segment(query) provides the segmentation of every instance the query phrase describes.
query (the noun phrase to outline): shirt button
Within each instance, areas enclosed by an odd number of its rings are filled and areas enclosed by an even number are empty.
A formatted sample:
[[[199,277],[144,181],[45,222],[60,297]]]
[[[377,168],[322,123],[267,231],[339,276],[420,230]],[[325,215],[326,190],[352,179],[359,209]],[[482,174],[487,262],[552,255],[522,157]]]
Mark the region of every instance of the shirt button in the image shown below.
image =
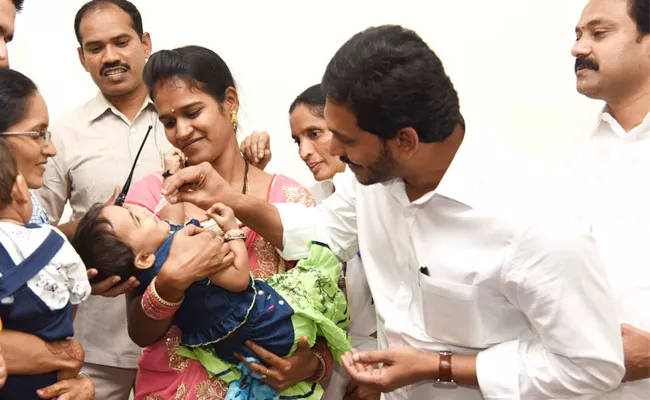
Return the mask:
[[[129,131],[131,132],[129,133],[135,133],[136,131],[135,127],[131,127]]]

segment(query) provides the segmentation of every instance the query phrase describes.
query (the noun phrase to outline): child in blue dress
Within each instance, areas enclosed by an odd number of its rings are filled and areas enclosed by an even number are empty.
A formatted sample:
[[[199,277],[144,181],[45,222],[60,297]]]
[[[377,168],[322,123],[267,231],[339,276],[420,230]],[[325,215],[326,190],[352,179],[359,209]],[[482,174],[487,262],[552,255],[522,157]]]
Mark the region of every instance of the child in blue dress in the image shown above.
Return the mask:
[[[297,348],[299,338],[307,335],[312,346],[318,335],[326,339],[335,358],[339,360],[342,353],[350,349],[349,337],[344,328],[350,323],[345,297],[338,287],[339,262],[324,244],[312,243],[310,257],[301,261],[291,270],[264,280],[251,279],[244,234],[239,228],[232,209],[216,203],[207,213],[225,233],[224,238],[234,255],[234,262],[208,279],[193,284],[189,288],[180,307],[173,317],[173,322],[182,330],[180,354],[199,360],[209,373],[231,383],[227,399],[272,399],[281,398],[321,399],[323,391],[319,383],[301,382],[277,394],[235,358],[235,352],[251,359],[256,356],[244,343],[251,340],[279,356],[290,356]],[[91,208],[81,222],[73,243],[86,263],[109,275],[136,276],[141,283],[140,287],[148,287],[162,267],[169,253],[175,233],[184,226],[166,223],[149,212],[140,212],[123,207],[96,205]],[[109,255],[99,250],[108,240],[116,244]]]
[[[18,174],[15,158],[5,143],[0,140],[0,318],[5,329],[33,334],[48,342],[63,340],[73,336],[73,305],[84,301],[91,293],[85,266],[71,245],[57,229],[48,225],[41,226],[29,223],[32,213],[31,197],[24,178]],[[4,386],[0,391],[0,399],[39,399],[35,391],[57,383],[57,370],[48,373],[35,375],[9,375]]]

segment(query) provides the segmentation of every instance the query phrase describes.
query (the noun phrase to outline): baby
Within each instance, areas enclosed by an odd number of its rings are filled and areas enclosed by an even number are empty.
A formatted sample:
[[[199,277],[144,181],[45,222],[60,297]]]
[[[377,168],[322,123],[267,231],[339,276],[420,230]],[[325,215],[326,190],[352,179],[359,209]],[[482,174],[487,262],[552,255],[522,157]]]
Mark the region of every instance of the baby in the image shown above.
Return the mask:
[[[254,386],[265,393],[273,392],[272,398],[278,398],[277,394],[258,380],[251,387],[251,376],[242,378],[237,366],[245,370],[233,353],[256,357],[244,343],[249,339],[279,356],[289,356],[296,350],[299,338],[307,335],[312,346],[317,336],[325,337],[337,361],[342,353],[350,349],[348,333],[343,329],[350,323],[344,295],[338,287],[339,262],[325,245],[312,243],[310,257],[302,260],[291,271],[263,280],[251,279],[244,233],[240,228],[232,209],[222,204],[215,204],[206,213],[224,233],[223,240],[229,244],[234,256],[232,265],[222,269],[206,280],[194,283],[187,291],[178,311],[173,316],[173,321],[182,331],[183,354],[197,359],[205,366],[209,373],[231,383],[228,398],[246,399],[242,392]],[[81,221],[73,242],[85,263],[109,275],[135,276],[141,281],[141,287],[155,286],[155,277],[168,256],[175,234],[182,226],[165,222],[149,212],[116,206],[94,205]],[[320,385],[309,382],[302,382],[283,391],[282,396],[296,396],[307,399],[319,399],[323,395]],[[185,213],[179,208],[163,211],[160,215]]]
[[[62,340],[73,336],[73,306],[85,300],[91,293],[85,266],[73,248],[56,228],[46,225],[29,224],[32,212],[31,196],[24,178],[18,173],[16,160],[4,141],[0,140],[0,318],[5,329],[30,333],[48,342]],[[36,390],[52,385],[57,382],[57,372],[34,375],[9,375],[1,394],[0,398],[15,399],[36,398]]]

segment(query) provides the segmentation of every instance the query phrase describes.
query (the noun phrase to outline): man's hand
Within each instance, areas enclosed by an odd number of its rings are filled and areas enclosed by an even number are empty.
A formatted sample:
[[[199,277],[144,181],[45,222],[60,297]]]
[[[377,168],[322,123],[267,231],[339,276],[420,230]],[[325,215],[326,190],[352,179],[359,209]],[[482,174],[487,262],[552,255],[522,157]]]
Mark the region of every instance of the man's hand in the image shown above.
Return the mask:
[[[263,170],[271,160],[272,156],[270,145],[270,138],[268,133],[264,131],[259,132],[255,131],[244,139],[240,145],[240,151],[249,162],[252,165]]]
[[[373,389],[386,393],[423,380],[433,379],[437,374],[436,368],[439,362],[437,354],[424,352],[411,347],[397,347],[384,350],[358,353],[355,349],[342,355],[343,366],[352,378],[354,380]],[[377,366],[381,363],[382,367]]]
[[[220,202],[230,206],[233,201],[241,194],[230,186],[209,163],[205,162],[195,166],[190,166],[179,171],[165,180],[164,186],[161,194],[168,197],[170,204],[176,204],[180,202],[189,202],[205,210],[209,208],[214,204]]]
[[[126,281],[119,285],[116,284],[122,279],[118,276],[111,276],[97,283],[91,283],[91,294],[106,297],[115,297],[129,292],[141,284],[135,277],[131,277]],[[93,268],[87,270],[88,279],[91,280],[98,275],[98,270]]]
[[[650,378],[650,332],[642,330],[630,324],[622,324],[621,327],[625,361],[626,372],[622,382],[627,382]]]

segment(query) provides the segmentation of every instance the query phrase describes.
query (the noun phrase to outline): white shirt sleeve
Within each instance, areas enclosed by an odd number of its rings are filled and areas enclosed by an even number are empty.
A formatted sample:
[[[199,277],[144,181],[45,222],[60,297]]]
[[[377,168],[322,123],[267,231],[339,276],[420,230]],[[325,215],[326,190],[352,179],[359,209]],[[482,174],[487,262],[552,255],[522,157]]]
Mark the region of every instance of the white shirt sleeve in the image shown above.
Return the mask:
[[[515,249],[502,274],[502,285],[506,297],[524,313],[537,337],[528,340],[515,340],[503,343],[479,353],[477,361],[477,373],[481,391],[486,399],[529,399],[568,398],[580,395],[602,393],[619,386],[625,370],[623,359],[622,341],[613,298],[609,285],[605,268],[588,225],[568,221],[558,222],[554,219],[543,224],[529,227],[513,245]]]
[[[295,260],[307,257],[309,252],[309,243],[314,240],[327,244],[336,256],[342,261],[347,261],[353,258],[358,251],[356,212],[356,178],[351,171],[347,171],[334,177],[335,192],[320,205],[316,207],[309,208],[299,204],[278,203],[274,204],[278,209],[283,224],[283,249],[279,252],[285,260]]]

